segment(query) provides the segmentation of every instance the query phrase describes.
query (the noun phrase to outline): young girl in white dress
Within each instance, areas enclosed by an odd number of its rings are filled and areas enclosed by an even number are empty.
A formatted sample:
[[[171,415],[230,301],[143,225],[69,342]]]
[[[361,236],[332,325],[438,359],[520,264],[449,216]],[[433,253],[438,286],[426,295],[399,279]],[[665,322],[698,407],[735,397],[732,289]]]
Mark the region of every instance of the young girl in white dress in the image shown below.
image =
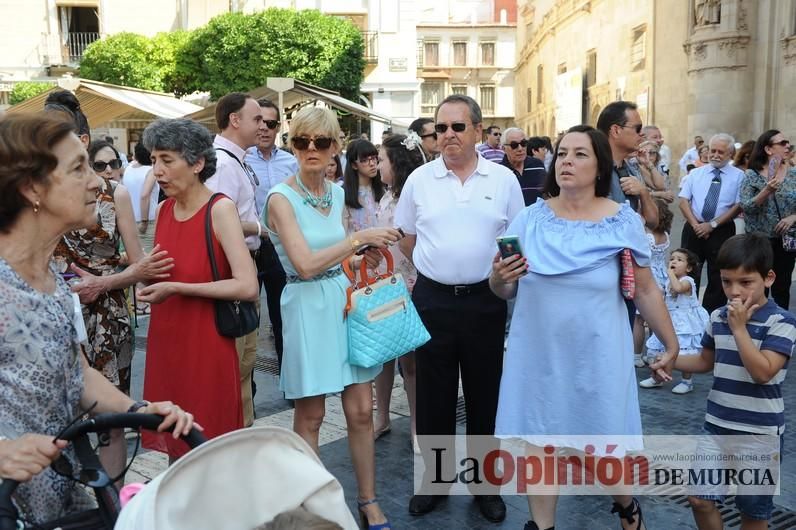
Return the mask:
[[[665,291],[665,300],[680,346],[680,355],[692,355],[699,354],[701,350],[701,339],[709,323],[709,315],[699,302],[694,277],[698,268],[698,257],[688,249],[679,248],[671,253],[667,272],[668,279]],[[650,362],[665,351],[661,342],[653,333],[647,341],[648,358]],[[692,374],[683,372],[681,382],[671,390],[676,394],[686,394],[693,390]],[[663,385],[649,377],[638,384],[643,388],[655,388]]]

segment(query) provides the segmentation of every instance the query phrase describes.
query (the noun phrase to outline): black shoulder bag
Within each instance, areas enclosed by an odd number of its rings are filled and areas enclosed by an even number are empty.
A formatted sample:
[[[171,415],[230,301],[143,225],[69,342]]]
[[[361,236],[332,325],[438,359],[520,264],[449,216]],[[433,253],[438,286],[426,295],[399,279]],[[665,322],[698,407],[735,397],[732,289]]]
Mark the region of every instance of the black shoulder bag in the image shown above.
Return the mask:
[[[217,329],[220,335],[235,338],[246,336],[259,327],[259,315],[254,302],[225,300],[215,299],[215,317]],[[224,195],[220,193],[215,193],[210,198],[205,217],[205,232],[207,248],[214,282],[220,280],[213,247],[211,212],[215,199]]]

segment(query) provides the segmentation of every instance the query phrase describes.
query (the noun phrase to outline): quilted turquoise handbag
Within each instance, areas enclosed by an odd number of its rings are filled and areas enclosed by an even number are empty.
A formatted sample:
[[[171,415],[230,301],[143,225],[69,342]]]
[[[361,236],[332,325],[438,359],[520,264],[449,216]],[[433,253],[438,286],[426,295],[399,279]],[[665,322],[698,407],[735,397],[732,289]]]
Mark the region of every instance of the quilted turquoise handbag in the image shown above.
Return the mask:
[[[353,365],[368,368],[376,366],[397,358],[425,344],[431,337],[422,322],[412,302],[402,274],[393,272],[393,258],[389,251],[380,249],[386,260],[387,272],[370,278],[365,260],[361,262],[359,280],[347,261],[343,265],[344,271],[353,284],[347,289],[347,303],[345,311],[349,343],[349,363]]]

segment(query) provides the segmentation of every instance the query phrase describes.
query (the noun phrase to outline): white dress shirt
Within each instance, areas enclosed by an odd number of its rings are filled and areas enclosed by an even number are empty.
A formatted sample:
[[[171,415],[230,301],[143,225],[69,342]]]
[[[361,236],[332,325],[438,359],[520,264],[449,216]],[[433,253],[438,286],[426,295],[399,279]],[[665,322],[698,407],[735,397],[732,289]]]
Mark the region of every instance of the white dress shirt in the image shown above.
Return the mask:
[[[707,164],[691,171],[682,186],[679,196],[690,201],[691,209],[696,218],[701,222],[708,222],[713,219],[702,219],[702,209],[714,176],[714,166]],[[737,168],[728,164],[721,169],[721,179],[722,183],[714,218],[718,218],[740,201],[740,191],[742,182],[744,178],[744,172]]]
[[[682,157],[679,162],[679,167],[681,171],[681,175],[688,174],[687,165],[694,162],[699,159],[697,148],[693,146],[687,150]]]
[[[503,235],[516,214],[524,208],[523,195],[517,178],[508,168],[488,161],[479,154],[475,171],[463,182],[447,168],[442,157],[421,166],[411,174],[402,190],[396,210],[394,224],[406,233],[417,235],[413,256],[413,261],[419,273],[435,281],[449,285],[461,285],[477,283],[489,277],[493,259],[497,251],[496,238]]]
[[[242,166],[246,151],[236,144],[217,134],[214,140],[214,148],[221,148],[233,153],[237,160],[231,158],[229,154],[218,149],[216,150],[217,160],[216,172],[204,183],[214,192],[223,193],[233,201],[237,208],[241,221],[246,222],[258,222],[255,204],[255,196],[256,182],[247,173]],[[260,238],[255,235],[245,237],[246,247],[252,251],[257,250],[260,245]]]

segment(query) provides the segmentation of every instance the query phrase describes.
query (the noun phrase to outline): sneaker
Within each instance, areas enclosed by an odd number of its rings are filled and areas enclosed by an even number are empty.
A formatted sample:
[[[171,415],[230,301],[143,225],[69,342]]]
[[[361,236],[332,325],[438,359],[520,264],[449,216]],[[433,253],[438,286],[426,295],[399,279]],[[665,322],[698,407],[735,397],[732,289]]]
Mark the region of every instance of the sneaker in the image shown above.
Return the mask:
[[[672,388],[672,393],[679,394],[685,394],[693,391],[693,382],[690,380],[682,380],[679,384]]]
[[[662,386],[662,382],[658,382],[653,378],[651,377],[646,379],[639,382],[639,386],[642,388],[656,388]]]
[[[645,363],[643,359],[642,354],[634,354],[634,366],[637,368],[641,368],[645,366]]]

